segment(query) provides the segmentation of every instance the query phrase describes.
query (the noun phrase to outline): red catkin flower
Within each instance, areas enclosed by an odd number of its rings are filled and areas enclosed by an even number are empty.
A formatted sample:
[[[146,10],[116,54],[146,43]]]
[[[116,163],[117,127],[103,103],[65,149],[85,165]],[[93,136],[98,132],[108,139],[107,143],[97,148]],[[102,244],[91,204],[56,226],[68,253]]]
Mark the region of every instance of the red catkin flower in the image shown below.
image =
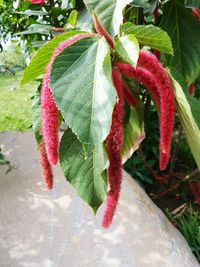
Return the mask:
[[[195,89],[195,84],[193,81],[193,84],[192,82],[188,88],[188,90],[189,94],[193,95],[195,92],[196,87]]]
[[[53,165],[57,163],[58,159],[58,145],[59,141],[58,136],[58,109],[53,98],[52,93],[49,87],[49,73],[46,73],[44,77],[41,94],[42,120],[42,133],[46,149],[49,162]]]
[[[41,93],[41,99],[42,121],[42,133],[47,155],[49,162],[53,165],[57,163],[58,159],[58,149],[59,145],[58,128],[58,109],[54,100],[53,97],[51,90],[49,87],[50,78],[51,70],[52,65],[57,55],[58,56],[63,50],[63,49],[71,45],[80,39],[89,37],[94,35],[86,34],[81,34],[74,36],[65,41],[60,44],[54,52],[49,63],[46,68],[46,70],[43,81]]]
[[[114,48],[114,43],[112,38],[109,33],[108,33],[100,22],[95,13],[93,11],[92,17],[93,15],[94,26],[96,30],[96,31],[100,37],[103,37],[104,36],[111,48]]]
[[[155,18],[156,19],[160,14],[159,15],[159,11],[158,7],[156,7],[153,13],[153,14]]]
[[[51,190],[53,186],[53,175],[51,166],[48,160],[46,152],[44,143],[42,142],[39,146],[40,158],[40,162],[42,173],[42,174],[44,181],[45,184],[48,189]]]
[[[112,123],[109,135],[108,136],[106,144],[107,149],[110,163],[108,170],[108,178],[110,189],[107,195],[105,210],[103,218],[102,225],[104,228],[108,228],[112,222],[113,217],[115,212],[119,197],[120,193],[122,178],[122,166],[121,151],[123,144],[123,118],[124,114],[123,105],[124,104],[123,99],[123,90],[122,92],[123,82],[119,70],[115,67],[112,72],[113,79],[117,92],[119,99],[114,108],[112,116]]]
[[[141,50],[138,62],[138,65],[150,71],[153,75],[156,81],[157,85],[159,89],[160,97],[160,131],[161,135],[160,140],[160,151],[161,155],[160,162],[160,169],[163,170],[165,169],[168,163],[170,156],[170,152],[171,140],[173,132],[174,125],[175,111],[175,100],[171,83],[170,79],[167,73],[159,61],[156,56],[144,50]]]
[[[149,91],[152,95],[155,102],[158,108],[160,108],[160,95],[159,90],[157,86],[156,81],[152,73],[147,70],[144,68],[140,67],[136,67],[136,69],[133,68],[130,64],[122,63],[117,63],[116,66],[121,70],[124,75],[128,77],[138,81],[140,83],[144,84],[144,85]]]
[[[174,101],[174,97],[172,92],[169,93],[170,98],[166,95],[162,86],[163,82],[157,79],[157,77],[154,73],[143,67],[138,67],[137,66],[135,70],[131,65],[123,63],[117,63],[117,65],[120,69],[125,75],[134,79],[143,84],[151,94],[157,106],[159,112],[160,130],[160,169],[163,170],[165,169],[168,163],[170,155],[170,149],[171,139],[173,131],[174,118],[175,114]],[[171,108],[169,105],[169,103],[173,106]],[[157,61],[156,57],[153,58]]]
[[[37,4],[41,4],[45,3],[45,0],[29,0],[30,3]]]
[[[193,16],[198,20],[200,20],[200,14],[198,9],[194,7],[192,9]]]
[[[137,101],[134,97],[125,83],[124,81],[123,83],[123,95],[126,101],[130,106],[135,107],[137,106]]]

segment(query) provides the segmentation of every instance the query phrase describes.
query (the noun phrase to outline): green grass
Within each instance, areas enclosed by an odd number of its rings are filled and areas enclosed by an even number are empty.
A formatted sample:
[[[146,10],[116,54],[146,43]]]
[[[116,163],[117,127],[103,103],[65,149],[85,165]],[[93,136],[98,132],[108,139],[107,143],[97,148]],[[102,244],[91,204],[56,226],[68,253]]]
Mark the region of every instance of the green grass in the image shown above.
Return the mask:
[[[0,73],[0,113],[0,131],[27,131],[30,127],[32,123],[32,110],[31,112],[32,102],[31,98],[34,94],[35,90],[38,84],[35,82],[28,84],[21,89],[19,85],[22,77],[22,72],[18,72],[15,78],[11,76],[7,73]]]
[[[185,212],[180,215],[175,215],[175,217],[171,214],[167,208],[165,211],[168,218],[177,228],[181,233],[188,243],[192,251],[196,257],[200,264],[200,224],[199,213],[193,210],[192,206],[190,205],[185,211]]]
[[[197,213],[190,207],[188,211],[184,214],[183,215],[176,219],[177,227],[182,234],[184,236],[193,252],[200,264],[200,223],[198,215],[198,213]]]

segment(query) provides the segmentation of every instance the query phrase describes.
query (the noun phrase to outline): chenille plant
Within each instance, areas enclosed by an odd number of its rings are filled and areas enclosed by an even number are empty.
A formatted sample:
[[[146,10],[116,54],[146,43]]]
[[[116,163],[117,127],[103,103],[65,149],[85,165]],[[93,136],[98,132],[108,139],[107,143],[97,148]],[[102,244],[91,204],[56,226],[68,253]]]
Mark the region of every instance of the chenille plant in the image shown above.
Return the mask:
[[[180,53],[177,40],[171,41],[175,30],[179,34],[180,27],[174,27],[170,20],[171,26],[167,27],[167,16],[173,16],[174,4],[179,12],[187,17],[196,35],[200,34],[200,24],[197,14],[197,7],[190,8],[185,6],[185,2],[181,0],[165,2],[156,1],[149,11],[143,6],[134,5],[134,1],[108,0],[99,1],[85,0],[84,2],[93,20],[93,32],[88,32],[77,30],[68,31],[57,36],[42,47],[33,58],[24,75],[23,84],[43,74],[42,89],[38,89],[34,101],[34,116],[33,127],[39,148],[42,173],[48,189],[53,188],[53,175],[51,166],[59,162],[67,181],[71,183],[77,192],[96,212],[100,205],[106,200],[102,226],[106,228],[111,224],[115,213],[120,195],[123,163],[136,151],[145,137],[144,128],[144,111],[145,99],[141,96],[144,88],[158,111],[160,132],[160,171],[167,170],[170,159],[170,151],[176,113],[178,115],[197,165],[200,169],[200,132],[198,123],[194,117],[186,96],[181,87],[177,78],[181,76],[188,87],[196,78],[200,71],[200,39],[196,42],[186,37],[184,41],[189,44],[186,48],[194,49],[197,57],[194,54],[184,59],[184,53]],[[152,12],[155,21],[162,19],[160,23],[160,28],[152,25],[140,25],[140,11],[136,17],[128,16],[130,8],[137,10],[143,8],[144,12]],[[59,142],[59,127],[62,120],[66,123],[67,127]],[[46,1],[31,1],[33,3],[42,4]],[[164,10],[161,19],[159,9]],[[167,65],[164,67],[160,59]]]

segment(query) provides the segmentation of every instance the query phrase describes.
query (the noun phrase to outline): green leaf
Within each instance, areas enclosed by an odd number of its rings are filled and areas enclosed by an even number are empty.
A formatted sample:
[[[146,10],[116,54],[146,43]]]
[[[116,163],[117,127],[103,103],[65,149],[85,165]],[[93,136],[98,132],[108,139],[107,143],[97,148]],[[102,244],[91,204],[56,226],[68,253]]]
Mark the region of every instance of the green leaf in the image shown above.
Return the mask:
[[[87,9],[84,9],[78,13],[77,22],[76,27],[88,32],[92,32],[92,26],[93,22],[92,17]]]
[[[139,113],[139,110],[135,108],[130,107],[130,114],[128,123],[124,125],[124,137],[122,153],[123,160],[124,162],[131,157],[133,153],[137,150],[140,144],[143,140],[145,137],[144,127],[143,118],[143,114],[141,114],[141,109]]]
[[[52,66],[52,70],[50,80],[50,87],[52,90],[54,98],[66,122],[75,134],[78,136],[79,140],[88,146],[88,151],[91,151],[96,146],[102,143],[106,138],[110,130],[113,107],[116,101],[116,91],[112,81],[110,51],[108,45],[104,38],[100,39],[94,38],[86,38],[78,41],[63,51],[55,60]]]
[[[91,11],[95,11],[96,14],[101,23],[109,33],[113,36],[114,36],[118,33],[120,25],[121,24],[123,23],[123,17],[122,12],[123,10],[126,6],[127,5],[133,1],[131,0],[103,0],[99,1],[95,0],[84,0],[86,7]]]
[[[161,24],[161,28],[167,31],[172,41],[174,49],[174,57],[168,57],[167,60],[168,66],[175,69],[181,73],[185,78],[188,83],[192,83],[197,77],[200,72],[200,21],[196,20],[193,16],[191,10],[185,8],[183,0],[177,0],[175,1],[169,1],[165,4],[163,12],[163,16]]]
[[[71,11],[70,15],[68,19],[68,22],[74,27],[76,25],[77,19],[77,11],[76,10],[72,10],[72,13]]]
[[[36,10],[37,11],[32,10],[28,10],[30,9],[26,10],[25,12],[15,12],[16,14],[20,14],[30,16],[39,16],[48,15],[48,12],[44,11]]]
[[[83,147],[81,143],[68,127],[61,140],[60,149],[60,161],[61,167],[67,180],[71,183],[80,197],[90,205],[95,212],[104,200],[106,195],[107,187],[106,181],[103,177],[103,172],[106,168],[107,162],[105,155],[104,150],[102,145],[98,146],[92,153],[91,152],[86,160],[85,157],[85,152]]]
[[[46,44],[40,49],[38,51],[32,59],[29,65],[25,70],[22,81],[21,80],[21,85],[23,85],[35,79],[40,75],[44,73],[45,69],[45,68],[49,62],[53,52],[59,44],[60,43],[65,40],[66,40],[71,37],[78,34],[83,33],[82,31],[72,31],[60,35],[56,37],[52,40],[50,41]]]
[[[193,116],[197,124],[197,125],[199,128],[200,130],[200,100],[198,100],[194,97],[188,94],[187,97],[187,99],[190,105]]]
[[[200,10],[200,1],[198,0],[186,0],[186,6],[189,7],[195,7]]]
[[[177,81],[171,76],[172,83],[176,100],[176,108],[183,128],[189,145],[197,165],[200,170],[200,130],[197,125],[192,113],[191,108],[181,87]]]
[[[133,34],[129,34],[115,39],[115,47],[116,51],[122,58],[124,60],[128,63],[129,63],[134,67],[136,67],[139,56],[139,45],[137,40]]]
[[[193,116],[200,130],[200,115],[199,117],[200,111],[200,100],[199,100],[193,96],[189,94],[188,89],[187,83],[185,81],[183,76],[176,71],[172,69],[170,71],[172,75],[182,88],[184,93],[186,97],[188,102],[189,102]]]
[[[36,34],[36,33],[44,35],[48,35],[49,34],[49,30],[53,27],[51,25],[37,24],[33,24],[28,28],[29,29],[15,34],[13,35],[16,36],[30,34]]]
[[[66,9],[68,7],[69,1],[70,0],[62,0],[61,8],[64,9]]]
[[[134,0],[133,2],[132,0],[132,5],[136,7],[140,7],[144,9],[149,7],[149,4],[147,0]]]
[[[144,14],[151,13],[153,13],[154,9],[155,10],[158,0],[134,0],[132,3],[132,5],[138,7],[142,7],[143,9]]]
[[[157,27],[150,25],[145,26],[143,25],[135,25],[129,22],[123,25],[122,28],[125,34],[133,34],[138,40],[141,44],[145,45],[160,51],[161,52],[167,53],[171,55],[173,55],[173,51],[172,44],[170,38],[166,32]]]
[[[32,118],[33,126],[32,124],[33,132],[34,132],[37,143],[40,144],[42,140],[42,136],[40,132],[41,128],[41,109],[40,92],[40,87],[37,88],[36,93],[33,100],[32,113]]]

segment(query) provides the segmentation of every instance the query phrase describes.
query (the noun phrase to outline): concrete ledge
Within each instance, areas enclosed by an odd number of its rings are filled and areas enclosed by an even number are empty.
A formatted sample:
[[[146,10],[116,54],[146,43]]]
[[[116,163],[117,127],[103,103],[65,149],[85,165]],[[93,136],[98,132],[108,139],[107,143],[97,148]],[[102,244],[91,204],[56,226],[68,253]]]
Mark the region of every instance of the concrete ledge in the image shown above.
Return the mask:
[[[200,266],[191,252],[186,242],[179,233],[167,220],[163,214],[153,203],[145,193],[131,177],[124,173],[124,179],[121,197],[117,212],[112,226],[107,230],[100,228],[103,206],[94,217],[91,209],[78,197],[69,184],[65,180],[59,168],[55,167],[55,175],[56,179],[54,189],[50,192],[44,189],[38,162],[38,154],[32,132],[24,133],[9,132],[0,134],[0,145],[10,161],[18,167],[6,176],[4,167],[0,167],[0,267],[7,267],[133,267],[196,267]]]

